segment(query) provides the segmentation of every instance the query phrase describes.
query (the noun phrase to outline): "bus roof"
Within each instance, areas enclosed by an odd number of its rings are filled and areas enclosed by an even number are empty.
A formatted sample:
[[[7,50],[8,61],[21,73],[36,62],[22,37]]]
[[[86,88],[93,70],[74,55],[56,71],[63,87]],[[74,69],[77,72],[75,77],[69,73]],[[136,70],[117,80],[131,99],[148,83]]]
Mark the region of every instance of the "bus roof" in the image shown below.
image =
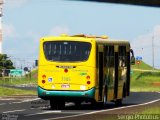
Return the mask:
[[[110,44],[116,44],[120,45],[125,44],[126,45],[130,45],[129,41],[123,40],[107,39],[105,40],[103,39],[96,39],[96,42],[100,44],[105,44],[103,43]]]
[[[123,40],[121,40],[109,39],[109,37],[105,35],[101,36],[87,35],[83,34],[79,34],[70,36],[66,34],[62,34],[59,36],[53,36],[41,38],[44,40],[49,41],[47,40],[52,40],[54,38],[58,38],[58,40],[62,40],[62,38],[66,38],[64,39],[68,38],[66,39],[71,38],[73,40],[79,39],[77,40],[79,40],[83,38],[83,40],[87,41],[87,40],[91,41],[89,40],[93,40],[100,44],[105,44],[103,43],[112,44],[110,45],[114,44],[123,45],[121,44],[125,45],[123,44],[128,45],[130,45],[129,41]]]

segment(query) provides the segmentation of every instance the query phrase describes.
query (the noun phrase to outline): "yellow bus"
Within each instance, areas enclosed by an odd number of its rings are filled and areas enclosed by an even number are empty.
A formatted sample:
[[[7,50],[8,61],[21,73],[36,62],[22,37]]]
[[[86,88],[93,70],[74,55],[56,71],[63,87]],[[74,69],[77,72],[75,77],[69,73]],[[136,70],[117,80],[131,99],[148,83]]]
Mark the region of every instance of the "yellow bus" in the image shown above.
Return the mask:
[[[52,109],[63,109],[65,106],[65,102],[73,102],[77,105],[79,105],[83,102],[92,102],[90,103],[100,102],[105,104],[109,101],[113,101],[117,104],[121,104],[124,97],[129,96],[130,90],[130,66],[131,60],[134,65],[135,60],[133,52],[130,48],[130,45],[128,41],[116,40],[111,40],[106,36],[99,37],[95,36],[77,35],[69,36],[64,34],[59,36],[47,37],[41,38],[40,43],[40,48],[38,66],[38,96],[45,100],[50,100],[50,105]]]

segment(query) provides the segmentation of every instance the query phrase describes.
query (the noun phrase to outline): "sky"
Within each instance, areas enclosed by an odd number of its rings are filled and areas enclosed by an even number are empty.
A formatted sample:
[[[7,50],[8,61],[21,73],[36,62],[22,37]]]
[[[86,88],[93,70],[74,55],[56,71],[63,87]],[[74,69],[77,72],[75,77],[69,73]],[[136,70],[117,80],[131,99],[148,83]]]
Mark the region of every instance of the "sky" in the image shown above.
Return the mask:
[[[3,7],[3,18],[2,16],[3,24],[3,53],[8,54],[13,61],[16,67],[22,66],[21,67],[32,65],[35,59],[38,59],[39,41],[40,38],[46,36],[52,36],[59,35],[63,33],[66,33],[70,35],[77,34],[83,34],[81,33],[92,35],[106,35],[113,39],[122,40],[126,40],[130,41],[132,47],[135,53],[135,56],[142,56],[143,61],[151,65],[153,64],[152,55],[152,39],[154,42],[154,66],[160,68],[160,29],[160,8],[126,5],[105,3],[89,2],[79,1],[57,0],[5,0]]]

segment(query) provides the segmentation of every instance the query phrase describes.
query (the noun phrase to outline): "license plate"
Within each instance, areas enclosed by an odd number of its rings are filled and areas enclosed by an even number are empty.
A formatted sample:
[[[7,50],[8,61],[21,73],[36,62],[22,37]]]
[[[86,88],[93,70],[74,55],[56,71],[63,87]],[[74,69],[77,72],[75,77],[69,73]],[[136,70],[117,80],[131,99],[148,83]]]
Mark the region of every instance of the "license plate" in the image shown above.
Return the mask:
[[[70,85],[68,84],[63,84],[62,83],[61,88],[66,88],[64,89],[70,88]]]

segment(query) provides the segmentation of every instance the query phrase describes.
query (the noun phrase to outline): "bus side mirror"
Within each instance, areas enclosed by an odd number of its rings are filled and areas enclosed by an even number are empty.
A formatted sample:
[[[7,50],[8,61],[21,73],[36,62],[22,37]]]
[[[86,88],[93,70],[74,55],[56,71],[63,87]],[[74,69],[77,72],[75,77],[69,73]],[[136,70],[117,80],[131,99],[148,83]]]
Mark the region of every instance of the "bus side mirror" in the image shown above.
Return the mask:
[[[131,61],[130,59],[131,65],[135,65],[135,60],[134,53],[132,49],[130,49],[130,51],[132,55],[131,56]]]
[[[133,56],[131,56],[131,65],[135,65],[135,57]]]
[[[35,65],[37,68],[38,64],[38,60],[35,60]]]

